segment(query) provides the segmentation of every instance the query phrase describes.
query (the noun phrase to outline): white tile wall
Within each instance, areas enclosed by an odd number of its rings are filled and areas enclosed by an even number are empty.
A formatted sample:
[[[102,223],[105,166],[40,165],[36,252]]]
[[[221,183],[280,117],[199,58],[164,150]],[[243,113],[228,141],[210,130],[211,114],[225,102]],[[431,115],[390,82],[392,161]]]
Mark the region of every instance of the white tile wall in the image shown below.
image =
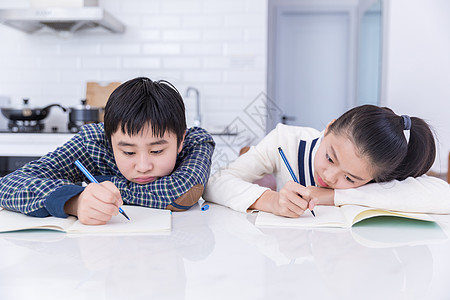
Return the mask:
[[[65,39],[46,31],[30,35],[0,24],[0,95],[10,96],[13,104],[20,104],[22,97],[28,97],[33,105],[42,106],[52,103],[74,106],[85,96],[86,81],[124,81],[137,76],[147,76],[153,79],[167,79],[177,86],[184,96],[187,86],[193,86],[199,89],[201,98],[201,110],[204,127],[217,129],[231,123],[253,99],[266,90],[266,70],[267,0],[103,0],[99,4],[124,23],[127,27],[125,34],[111,34],[97,29],[78,33]],[[67,116],[55,107],[48,118],[49,125],[66,124]],[[27,7],[28,1],[18,1],[0,0],[0,8]],[[189,124],[193,121],[195,100],[185,98]]]

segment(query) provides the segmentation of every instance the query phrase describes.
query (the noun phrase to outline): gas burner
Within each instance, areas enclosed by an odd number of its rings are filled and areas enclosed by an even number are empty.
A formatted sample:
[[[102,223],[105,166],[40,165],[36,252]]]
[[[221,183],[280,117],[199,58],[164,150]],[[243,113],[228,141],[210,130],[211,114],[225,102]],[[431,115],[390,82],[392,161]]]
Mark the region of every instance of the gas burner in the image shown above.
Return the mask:
[[[11,119],[8,124],[8,129],[12,132],[32,133],[41,132],[43,131],[45,127],[44,123],[43,123],[39,121],[35,121],[31,120],[32,121],[24,120],[17,120],[13,121]]]

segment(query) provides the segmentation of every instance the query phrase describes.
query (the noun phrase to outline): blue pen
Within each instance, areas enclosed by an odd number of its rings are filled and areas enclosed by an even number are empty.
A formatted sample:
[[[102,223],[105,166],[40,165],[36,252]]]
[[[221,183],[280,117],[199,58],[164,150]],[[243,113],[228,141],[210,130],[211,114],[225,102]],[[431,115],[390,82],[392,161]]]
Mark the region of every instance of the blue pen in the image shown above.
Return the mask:
[[[95,178],[82,164],[79,160],[76,160],[74,163],[82,172],[92,183],[99,183]],[[129,220],[131,220],[130,219],[124,211],[119,206],[119,212],[123,215]]]
[[[283,149],[282,151],[281,147],[278,147],[279,152],[288,170],[291,175],[292,179],[297,183],[299,183],[299,182],[285,155],[284,154]],[[315,214],[313,210],[311,210],[312,215],[315,217]]]

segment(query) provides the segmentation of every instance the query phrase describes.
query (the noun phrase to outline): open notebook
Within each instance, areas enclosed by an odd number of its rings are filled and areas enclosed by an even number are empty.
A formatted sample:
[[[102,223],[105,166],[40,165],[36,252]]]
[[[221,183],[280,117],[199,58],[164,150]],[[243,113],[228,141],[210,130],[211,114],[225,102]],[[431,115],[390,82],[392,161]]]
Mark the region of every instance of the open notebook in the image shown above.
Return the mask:
[[[292,227],[351,227],[355,224],[363,220],[370,218],[382,216],[400,217],[425,221],[434,221],[431,216],[424,214],[416,214],[390,211],[366,207],[354,205],[345,205],[340,207],[330,206],[316,206],[314,209],[316,216],[316,218],[307,212],[298,218],[290,218],[278,216],[270,213],[259,211],[255,223],[256,226],[269,226]]]
[[[0,208],[0,232],[5,232],[35,229],[43,229],[60,231],[70,233],[82,234],[87,233],[143,233],[166,232],[171,231],[171,210],[166,210],[149,208],[137,206],[123,206],[122,208],[130,218],[128,221],[123,215],[119,214],[115,216],[105,225],[83,225],[76,217],[70,216],[67,218],[60,218],[52,217],[40,218],[27,216],[23,214],[6,210]]]

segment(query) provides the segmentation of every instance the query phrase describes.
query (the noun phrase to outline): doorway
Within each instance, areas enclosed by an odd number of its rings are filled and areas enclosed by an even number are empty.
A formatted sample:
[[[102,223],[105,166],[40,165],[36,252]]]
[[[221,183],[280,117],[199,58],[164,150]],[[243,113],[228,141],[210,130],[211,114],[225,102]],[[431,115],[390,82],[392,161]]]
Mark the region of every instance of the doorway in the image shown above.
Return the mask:
[[[356,45],[355,36],[356,8],[348,6],[327,7],[294,3],[290,1],[269,1],[269,50],[268,73],[268,95],[281,112],[279,117],[268,121],[268,132],[280,122],[291,125],[306,126],[322,130],[331,120],[336,118],[355,104],[355,51]]]

